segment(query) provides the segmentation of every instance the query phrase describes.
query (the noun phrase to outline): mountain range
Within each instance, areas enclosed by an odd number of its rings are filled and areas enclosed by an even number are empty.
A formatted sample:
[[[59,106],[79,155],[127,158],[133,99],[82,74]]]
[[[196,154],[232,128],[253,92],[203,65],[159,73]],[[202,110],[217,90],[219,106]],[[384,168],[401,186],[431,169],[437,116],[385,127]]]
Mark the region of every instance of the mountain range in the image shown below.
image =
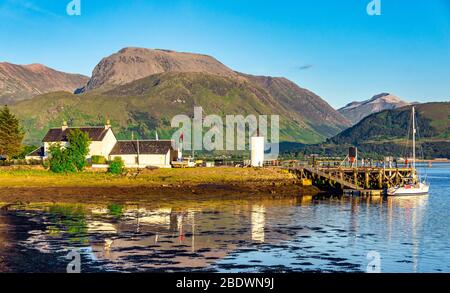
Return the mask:
[[[345,130],[328,141],[337,144],[355,144],[371,142],[376,143],[398,140],[404,140],[407,136],[407,132],[411,124],[411,106],[407,106],[396,109],[386,110],[370,115],[354,126]],[[450,102],[436,102],[434,103],[427,103],[415,105],[416,110],[417,134],[421,139],[450,140]]]
[[[3,62],[0,65],[0,104],[10,104],[21,100],[25,100],[41,94],[57,91],[68,91],[72,92],[79,87],[84,85],[89,79],[88,77],[77,74],[69,74],[52,69],[40,64],[20,65]]]
[[[60,126],[63,121],[68,121],[70,125],[102,125],[108,117],[120,138],[129,138],[131,132],[135,132],[142,138],[153,138],[156,129],[162,138],[168,138],[174,130],[170,125],[171,118],[178,114],[192,115],[195,106],[202,106],[206,114],[229,115],[246,115],[250,114],[263,115],[280,115],[280,140],[285,141],[308,143],[317,143],[337,134],[351,125],[349,121],[321,98],[309,90],[300,87],[287,79],[279,77],[254,76],[234,71],[211,56],[154,49],[134,48],[124,48],[118,52],[101,60],[94,70],[89,80],[83,79],[84,84],[76,86],[77,90],[58,89],[35,95],[32,99],[19,98],[10,107],[21,121],[26,132],[25,143],[38,143],[48,128]]]
[[[383,93],[363,102],[354,102],[336,111],[319,96],[283,77],[257,76],[234,71],[211,56],[165,50],[137,48],[125,48],[103,59],[95,67],[90,78],[80,75],[63,73],[38,64],[24,66],[0,62],[0,102],[8,104],[20,120],[26,133],[25,144],[39,144],[44,135],[50,127],[59,127],[65,121],[74,126],[87,126],[102,125],[109,118],[119,139],[129,139],[133,133],[142,138],[153,139],[157,130],[160,138],[169,138],[174,130],[170,124],[172,117],[181,113],[192,117],[194,106],[203,106],[204,115],[216,114],[222,117],[226,115],[280,115],[280,139],[288,149],[333,155],[345,153],[349,145],[358,145],[364,153],[399,153],[404,147],[404,140],[408,127],[411,105],[392,94]],[[433,156],[450,157],[450,103],[416,104],[420,131],[422,138],[420,142]],[[303,144],[315,144],[305,148]]]
[[[373,96],[371,99],[359,102],[353,102],[338,110],[341,114],[347,118],[354,125],[356,124],[369,115],[383,111],[383,110],[394,109],[402,107],[409,105],[409,103],[402,100],[398,97],[394,95],[387,93],[384,93]]]
[[[346,156],[349,146],[358,146],[361,157],[367,157],[400,156],[411,155],[412,147],[411,143],[412,135],[411,131],[412,115],[412,106],[408,105],[400,108],[385,110],[368,116],[355,125],[347,129],[323,143],[307,147],[301,146],[296,149],[310,154],[314,153],[331,156]],[[428,158],[450,158],[450,102],[435,102],[415,105],[416,109],[418,156]]]

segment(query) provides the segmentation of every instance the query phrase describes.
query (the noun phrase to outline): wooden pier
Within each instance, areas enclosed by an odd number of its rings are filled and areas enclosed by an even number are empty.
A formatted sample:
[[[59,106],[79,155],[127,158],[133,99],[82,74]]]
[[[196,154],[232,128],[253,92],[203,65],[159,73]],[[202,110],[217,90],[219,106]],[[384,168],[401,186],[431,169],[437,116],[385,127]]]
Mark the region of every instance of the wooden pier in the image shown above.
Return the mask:
[[[288,168],[290,172],[294,174],[301,180],[308,180],[315,186],[322,188],[327,188],[331,190],[344,190],[367,191],[382,190],[394,186],[403,185],[410,182],[412,180],[416,180],[415,172],[413,168],[390,168],[368,167],[310,167],[307,166],[303,167],[292,167]]]

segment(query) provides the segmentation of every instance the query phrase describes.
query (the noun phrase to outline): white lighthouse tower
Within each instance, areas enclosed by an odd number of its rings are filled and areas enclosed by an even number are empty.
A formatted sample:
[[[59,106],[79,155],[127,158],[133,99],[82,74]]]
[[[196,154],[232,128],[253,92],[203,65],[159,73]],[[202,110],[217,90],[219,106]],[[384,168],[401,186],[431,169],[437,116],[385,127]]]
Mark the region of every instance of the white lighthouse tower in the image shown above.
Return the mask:
[[[265,142],[265,138],[260,136],[253,136],[255,137],[251,137],[251,166],[254,167],[263,167],[264,163],[264,156]]]

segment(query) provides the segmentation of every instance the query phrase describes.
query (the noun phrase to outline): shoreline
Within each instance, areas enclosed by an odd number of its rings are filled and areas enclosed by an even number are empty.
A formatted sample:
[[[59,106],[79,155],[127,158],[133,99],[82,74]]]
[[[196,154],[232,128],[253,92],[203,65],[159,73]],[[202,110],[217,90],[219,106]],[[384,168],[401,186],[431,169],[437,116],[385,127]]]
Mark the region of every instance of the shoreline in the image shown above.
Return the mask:
[[[41,170],[18,170],[0,171],[0,202],[8,204],[20,202],[76,202],[91,203],[112,201],[117,202],[140,201],[196,200],[198,201],[220,199],[282,198],[318,194],[319,190],[312,186],[301,186],[299,181],[294,175],[277,168],[266,168],[262,169],[246,168],[197,168],[193,169],[144,170],[135,177],[115,176],[103,173],[89,172],[66,175],[55,174]]]
[[[320,192],[314,187],[304,187],[296,185],[266,186],[262,185],[251,187],[244,185],[217,185],[209,184],[207,185],[194,185],[179,187],[152,187],[146,186],[124,187],[27,187],[16,187],[2,188],[0,191],[0,202],[8,204],[16,203],[45,202],[86,203],[98,203],[111,202],[122,203],[138,201],[164,201],[179,200],[194,201],[217,200],[257,199],[268,198],[274,199],[279,198],[286,198],[306,196],[314,196]]]

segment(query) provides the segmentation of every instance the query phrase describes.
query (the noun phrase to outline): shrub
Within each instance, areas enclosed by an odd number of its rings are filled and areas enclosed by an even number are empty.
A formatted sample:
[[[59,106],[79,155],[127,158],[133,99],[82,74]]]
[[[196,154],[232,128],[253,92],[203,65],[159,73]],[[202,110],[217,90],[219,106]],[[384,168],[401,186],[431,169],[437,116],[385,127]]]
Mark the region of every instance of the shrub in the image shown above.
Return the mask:
[[[92,156],[91,161],[92,164],[106,164],[107,161],[105,157],[103,156]]]
[[[51,171],[55,173],[73,173],[77,171],[76,165],[73,162],[73,160],[65,149],[63,149],[59,143],[50,146],[49,150],[50,154],[49,162],[50,168]]]
[[[50,165],[50,164],[49,160],[44,160],[43,162],[42,160],[42,165],[45,169],[49,169]]]
[[[121,157],[116,157],[110,164],[108,171],[109,173],[114,174],[122,174],[122,173],[124,169],[124,162]]]
[[[49,148],[50,156],[49,160],[50,170],[55,173],[73,173],[79,171],[83,171],[86,166],[86,156],[89,152],[89,146],[91,142],[87,133],[83,132],[78,129],[75,129],[70,131],[67,137],[68,139],[68,145],[65,149],[58,143],[54,144]]]

